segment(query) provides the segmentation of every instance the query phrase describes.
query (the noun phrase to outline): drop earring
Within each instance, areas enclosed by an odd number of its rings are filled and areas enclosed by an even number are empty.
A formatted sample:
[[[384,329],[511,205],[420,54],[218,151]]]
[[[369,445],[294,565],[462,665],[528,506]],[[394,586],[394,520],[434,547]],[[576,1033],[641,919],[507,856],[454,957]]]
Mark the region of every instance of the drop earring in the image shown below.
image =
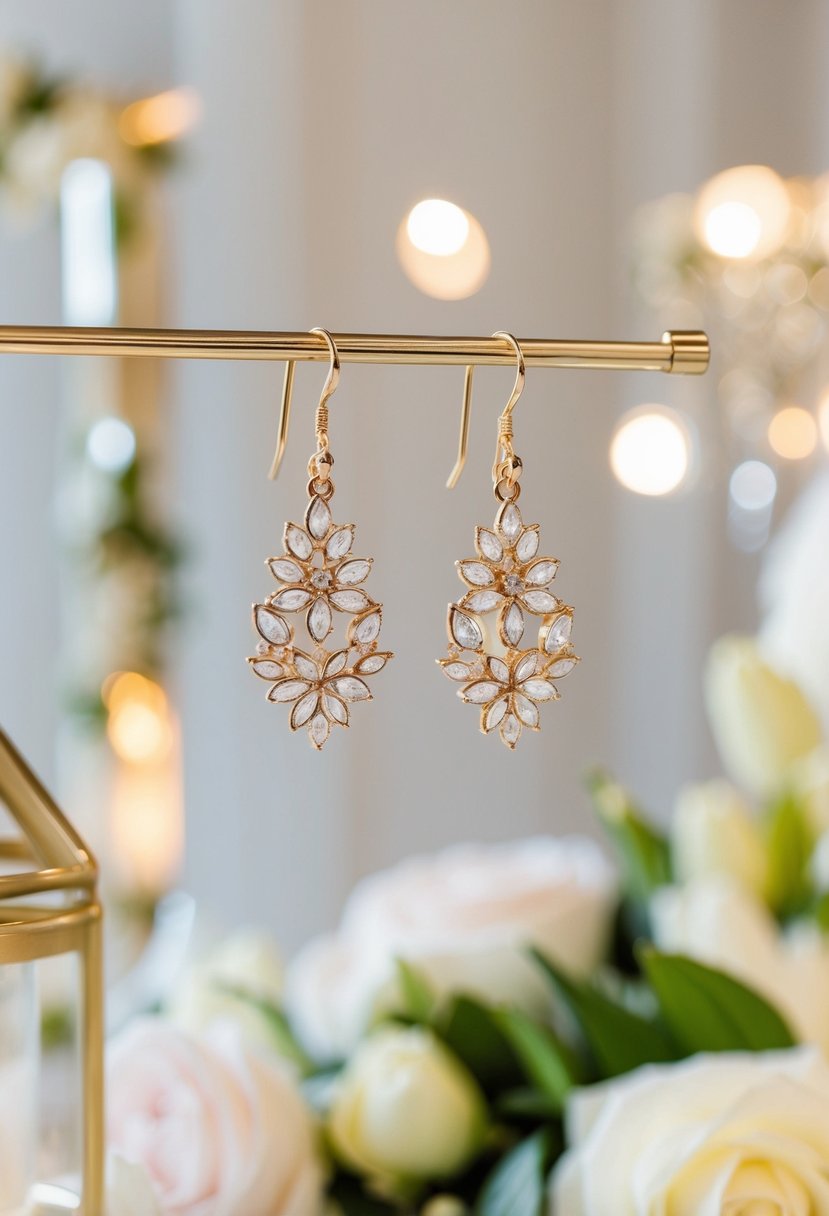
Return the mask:
[[[319,751],[329,737],[332,726],[348,727],[353,703],[373,699],[365,678],[379,672],[394,655],[377,649],[382,619],[382,604],[370,598],[363,586],[371,571],[373,559],[352,557],[355,525],[334,523],[330,505],[335,487],[330,473],[334,462],[328,443],[329,401],[337,386],[341,365],[334,340],[327,330],[313,329],[326,342],[330,356],[329,370],[316,411],[315,426],[317,447],[308,464],[308,500],[303,526],[289,521],[284,526],[282,554],[265,561],[279,586],[265,601],[253,605],[253,624],[260,638],[256,654],[248,659],[254,673],[269,683],[268,701],[290,705],[290,729],[306,728],[311,744]],[[286,447],[295,365],[290,361],[285,367],[277,449],[269,476],[275,479]],[[284,616],[304,612],[309,643],[304,651],[295,644],[295,629]],[[329,648],[326,644],[339,616],[349,617],[342,646]]]
[[[459,698],[479,708],[481,731],[488,734],[499,728],[502,743],[514,750],[524,728],[540,729],[539,705],[560,698],[555,682],[568,674],[579,661],[570,644],[574,610],[554,596],[549,589],[559,564],[557,559],[539,556],[540,525],[525,525],[518,507],[522,462],[513,449],[513,411],[525,385],[526,371],[522,350],[513,335],[500,331],[493,335],[509,343],[516,356],[517,374],[510,398],[500,416],[495,460],[492,471],[494,495],[499,504],[492,530],[479,525],[475,530],[475,556],[456,562],[458,573],[467,590],[460,600],[449,605],[447,620],[448,656],[438,661],[446,677],[460,684]],[[458,458],[447,484],[453,489],[464,466],[468,442],[473,368],[466,369]],[[539,629],[526,647],[525,630],[540,617]],[[488,618],[497,613],[494,630]]]

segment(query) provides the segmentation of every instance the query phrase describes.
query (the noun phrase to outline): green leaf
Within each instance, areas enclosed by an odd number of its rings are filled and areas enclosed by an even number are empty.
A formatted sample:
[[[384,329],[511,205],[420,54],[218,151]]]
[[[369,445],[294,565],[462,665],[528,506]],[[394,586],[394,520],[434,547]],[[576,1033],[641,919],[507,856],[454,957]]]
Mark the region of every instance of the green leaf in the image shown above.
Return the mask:
[[[529,1136],[503,1157],[485,1181],[474,1209],[476,1216],[541,1216],[547,1210],[547,1175],[552,1158],[553,1141],[549,1129],[543,1129]]]
[[[771,906],[780,917],[787,918],[803,911],[810,901],[812,894],[812,885],[809,869],[814,843],[814,837],[800,801],[789,792],[779,798],[770,808],[766,824],[767,852],[769,861],[768,896]]]
[[[499,1025],[494,1011],[472,997],[457,995],[439,1019],[436,1029],[445,1042],[470,1070],[490,1097],[505,1089],[520,1086],[524,1079],[522,1068],[509,1040]]]
[[[505,1120],[530,1120],[535,1123],[540,1122],[549,1122],[558,1118],[561,1112],[560,1104],[536,1089],[523,1087],[506,1091],[495,1100],[494,1109],[496,1116]]]
[[[501,1009],[496,1014],[497,1023],[512,1046],[531,1084],[551,1102],[556,1110],[562,1110],[566,1096],[576,1082],[576,1067],[571,1053],[558,1039],[552,1030],[536,1022],[523,1012],[515,1009]]]
[[[431,1020],[436,1006],[436,998],[428,983],[420,973],[402,958],[396,958],[396,964],[398,981],[403,999],[403,1013],[414,1022],[428,1024]]]
[[[559,994],[577,1022],[602,1077],[616,1076],[651,1062],[662,1062],[676,1059],[679,1053],[671,1039],[659,1022],[633,1012],[601,991],[593,984],[573,980],[562,973],[551,961],[538,951],[532,951],[553,982]]]
[[[588,777],[588,787],[596,810],[617,852],[623,873],[624,888],[627,895],[638,903],[646,903],[655,889],[671,882],[671,865],[669,844],[666,838],[648,823],[622,786],[601,771],[596,771]]]
[[[329,1189],[329,1196],[334,1202],[334,1210],[338,1209],[348,1216],[387,1216],[399,1210],[382,1199],[371,1194],[366,1190],[364,1181],[353,1175],[342,1172],[337,1175]]]
[[[664,1019],[684,1053],[736,1050],[764,1051],[792,1046],[795,1041],[784,1019],[764,998],[729,975],[683,956],[663,954],[651,949],[643,949],[638,953],[645,972],[658,1000]]]

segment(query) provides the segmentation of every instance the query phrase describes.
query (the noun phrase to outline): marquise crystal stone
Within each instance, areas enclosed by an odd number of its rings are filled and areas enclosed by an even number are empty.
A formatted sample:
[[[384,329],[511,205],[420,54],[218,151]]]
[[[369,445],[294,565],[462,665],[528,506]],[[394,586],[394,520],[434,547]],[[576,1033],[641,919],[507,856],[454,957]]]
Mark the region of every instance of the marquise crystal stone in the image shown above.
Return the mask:
[[[361,587],[371,573],[372,559],[350,557],[356,526],[334,523],[329,504],[334,485],[318,478],[312,482],[304,518],[305,527],[288,521],[283,528],[284,554],[267,560],[272,575],[281,586],[263,603],[254,605],[254,624],[262,640],[249,661],[256,676],[269,682],[268,700],[290,706],[289,724],[293,730],[305,729],[313,747],[319,751],[330,736],[332,725],[349,726],[348,703],[371,700],[371,693],[364,679],[380,672],[394,655],[376,649],[382,621],[382,608]],[[305,611],[305,626],[310,642],[305,650],[294,645],[294,631],[281,614]],[[350,618],[346,624],[344,644],[338,649],[326,649],[325,642],[335,626],[334,609]]]
[[[475,530],[476,558],[466,558],[456,563],[460,579],[470,588],[458,602],[448,606],[449,657],[439,661],[446,677],[460,684],[458,695],[463,701],[480,707],[480,728],[485,734],[500,728],[501,740],[513,750],[526,727],[536,732],[540,725],[540,705],[560,699],[552,678],[566,675],[579,660],[569,650],[573,612],[548,590],[560,563],[553,557],[539,557],[540,531],[538,524],[525,525],[515,501],[507,501],[498,509],[493,530],[478,526]],[[524,610],[544,620],[535,623],[536,639],[526,650],[520,650],[531,617],[524,617]],[[485,618],[497,611],[497,639]],[[475,662],[468,662],[464,651],[477,654]],[[498,654],[488,653],[491,645],[498,649]]]

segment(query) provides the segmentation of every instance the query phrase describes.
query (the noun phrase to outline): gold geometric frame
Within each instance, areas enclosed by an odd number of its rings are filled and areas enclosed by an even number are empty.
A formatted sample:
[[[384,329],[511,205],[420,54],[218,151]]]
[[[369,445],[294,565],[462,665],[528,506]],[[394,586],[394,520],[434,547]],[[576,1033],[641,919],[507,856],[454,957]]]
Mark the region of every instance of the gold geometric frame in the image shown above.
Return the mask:
[[[65,954],[77,954],[81,969],[79,1021],[82,1097],[82,1171],[78,1210],[85,1216],[102,1216],[104,1154],[102,912],[96,891],[98,870],[93,856],[5,734],[0,729],[0,798],[21,830],[21,838],[0,839],[0,860],[21,863],[21,873],[0,873],[0,965],[29,962]],[[38,898],[53,892],[66,892],[65,906],[50,906],[38,903]]]

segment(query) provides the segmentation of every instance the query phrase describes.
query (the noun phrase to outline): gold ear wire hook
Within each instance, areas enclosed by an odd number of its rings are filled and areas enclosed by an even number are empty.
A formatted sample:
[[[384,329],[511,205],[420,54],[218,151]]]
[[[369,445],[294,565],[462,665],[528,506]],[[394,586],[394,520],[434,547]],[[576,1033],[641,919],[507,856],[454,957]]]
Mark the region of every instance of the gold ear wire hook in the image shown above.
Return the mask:
[[[310,332],[323,337],[330,353],[330,362],[328,374],[324,383],[316,413],[315,430],[320,451],[327,451],[328,441],[328,412],[327,403],[337,387],[340,374],[340,360],[334,339],[328,331],[320,328],[314,328]],[[270,480],[275,480],[282,462],[287,444],[294,380],[296,365],[295,361],[287,361],[285,369],[279,415],[277,444],[271,467],[268,475]]]
[[[519,344],[515,337],[505,331],[498,331],[491,336],[501,338],[509,343],[515,353],[517,366],[516,377],[510,397],[499,418],[499,432],[495,463],[497,469],[502,446],[511,456],[512,422],[512,412],[523,391],[526,377],[525,359]],[[446,484],[448,489],[452,489],[457,485],[466,462],[471,414],[471,402],[474,365],[467,365],[465,373],[462,408],[457,459]]]

